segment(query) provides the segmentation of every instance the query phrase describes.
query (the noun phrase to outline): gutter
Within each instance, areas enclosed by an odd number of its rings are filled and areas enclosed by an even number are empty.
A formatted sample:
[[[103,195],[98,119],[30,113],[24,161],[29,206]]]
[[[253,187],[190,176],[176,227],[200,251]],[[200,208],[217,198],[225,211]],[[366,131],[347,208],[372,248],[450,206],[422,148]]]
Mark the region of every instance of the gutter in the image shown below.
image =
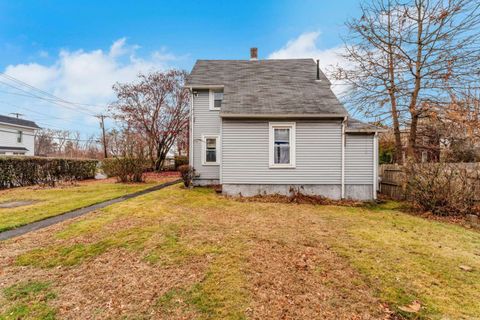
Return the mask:
[[[278,114],[254,114],[242,113],[236,114],[220,113],[220,118],[242,118],[263,119],[267,119],[290,118],[288,119],[295,118],[301,118],[316,119],[320,118],[324,119],[341,118],[345,119],[347,116],[347,114],[290,114],[286,113]]]
[[[342,122],[342,137],[341,158],[341,199],[345,199],[345,153],[346,133],[345,131],[348,118],[349,117],[345,116]]]

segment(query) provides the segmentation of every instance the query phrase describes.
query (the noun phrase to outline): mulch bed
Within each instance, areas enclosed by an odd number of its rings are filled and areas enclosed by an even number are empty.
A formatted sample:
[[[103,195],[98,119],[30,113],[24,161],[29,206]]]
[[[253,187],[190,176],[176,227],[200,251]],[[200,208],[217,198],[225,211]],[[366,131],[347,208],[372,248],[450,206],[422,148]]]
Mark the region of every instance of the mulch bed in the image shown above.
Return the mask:
[[[301,204],[324,205],[347,206],[352,207],[360,207],[365,205],[365,202],[361,201],[351,200],[346,199],[342,200],[333,200],[325,197],[312,195],[307,195],[299,193],[294,193],[288,196],[276,194],[272,195],[259,195],[247,197],[240,196],[240,197],[226,197],[240,202],[248,202],[271,203],[286,203]]]

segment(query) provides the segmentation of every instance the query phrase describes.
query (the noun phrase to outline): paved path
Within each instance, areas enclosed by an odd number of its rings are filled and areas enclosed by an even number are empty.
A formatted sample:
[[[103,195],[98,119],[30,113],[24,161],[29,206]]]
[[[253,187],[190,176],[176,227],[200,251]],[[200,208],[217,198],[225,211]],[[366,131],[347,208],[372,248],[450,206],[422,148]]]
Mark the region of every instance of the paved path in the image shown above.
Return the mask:
[[[177,183],[181,181],[180,179],[155,186],[144,190],[129,194],[82,208],[67,212],[22,226],[11,230],[0,232],[0,241],[19,236],[35,230],[41,229],[60,222],[83,215],[90,212],[106,207],[110,205],[143,195],[155,191],[159,190]]]

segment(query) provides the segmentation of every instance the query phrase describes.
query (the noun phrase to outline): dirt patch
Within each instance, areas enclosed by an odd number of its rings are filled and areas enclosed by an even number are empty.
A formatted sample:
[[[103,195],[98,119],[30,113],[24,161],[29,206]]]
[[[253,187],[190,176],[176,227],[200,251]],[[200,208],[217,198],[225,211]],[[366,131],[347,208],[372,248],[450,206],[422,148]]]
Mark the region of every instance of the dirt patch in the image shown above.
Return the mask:
[[[39,202],[38,200],[20,200],[16,201],[12,201],[4,202],[0,203],[0,209],[5,208],[13,208],[30,205]]]

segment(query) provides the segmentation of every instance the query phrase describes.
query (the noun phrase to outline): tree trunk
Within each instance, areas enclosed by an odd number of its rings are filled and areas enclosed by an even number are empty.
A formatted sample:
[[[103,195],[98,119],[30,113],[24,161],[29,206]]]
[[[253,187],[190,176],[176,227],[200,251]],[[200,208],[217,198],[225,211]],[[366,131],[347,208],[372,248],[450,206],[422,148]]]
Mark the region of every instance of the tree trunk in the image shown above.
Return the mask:
[[[415,84],[410,103],[409,107],[409,111],[411,116],[411,120],[409,137],[408,141],[407,154],[408,158],[415,161],[416,142],[417,136],[417,131],[419,114],[417,105],[419,93],[421,89],[421,85],[423,49],[422,37],[423,29],[423,21],[422,17],[423,1],[421,1],[417,7],[418,15],[417,46],[417,54],[415,64]]]

